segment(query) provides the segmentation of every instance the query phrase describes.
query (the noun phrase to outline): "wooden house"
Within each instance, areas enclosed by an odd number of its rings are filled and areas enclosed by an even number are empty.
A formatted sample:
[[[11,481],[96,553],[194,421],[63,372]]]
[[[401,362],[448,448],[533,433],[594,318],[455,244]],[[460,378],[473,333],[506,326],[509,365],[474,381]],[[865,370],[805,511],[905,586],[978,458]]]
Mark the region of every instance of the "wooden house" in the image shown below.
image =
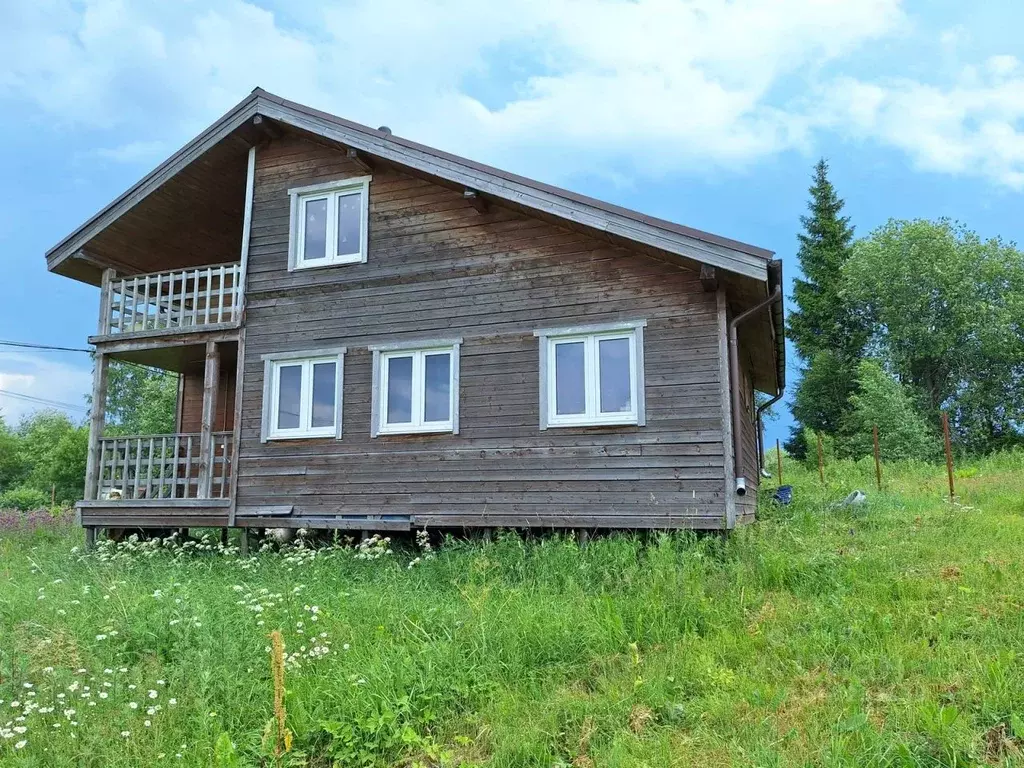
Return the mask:
[[[760,455],[755,391],[780,396],[785,374],[780,264],[769,251],[651,217],[518,176],[326,114],[258,90],[45,254],[51,271],[101,288],[92,402],[104,403],[109,360],[131,361],[180,373],[176,433],[167,435],[105,436],[103,408],[93,408],[81,523],[93,537],[97,528],[298,527],[367,530],[480,527],[729,529],[754,519]]]

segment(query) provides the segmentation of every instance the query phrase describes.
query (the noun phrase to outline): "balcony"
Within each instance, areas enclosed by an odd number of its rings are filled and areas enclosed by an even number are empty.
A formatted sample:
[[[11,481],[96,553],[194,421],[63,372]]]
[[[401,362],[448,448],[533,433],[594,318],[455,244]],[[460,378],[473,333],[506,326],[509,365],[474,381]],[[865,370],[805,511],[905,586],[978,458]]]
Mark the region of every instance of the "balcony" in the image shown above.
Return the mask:
[[[237,326],[241,318],[241,266],[238,262],[118,278],[111,269],[105,273],[102,286],[99,334],[94,340],[110,340],[132,336],[162,335],[220,329]]]

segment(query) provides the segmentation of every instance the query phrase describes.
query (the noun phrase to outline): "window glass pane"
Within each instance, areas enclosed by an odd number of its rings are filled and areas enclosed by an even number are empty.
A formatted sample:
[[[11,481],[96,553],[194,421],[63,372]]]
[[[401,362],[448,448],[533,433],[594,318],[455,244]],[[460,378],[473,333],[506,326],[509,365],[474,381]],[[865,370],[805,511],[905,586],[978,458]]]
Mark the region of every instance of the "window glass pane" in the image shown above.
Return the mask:
[[[360,233],[362,192],[339,196],[337,204],[337,255],[341,256],[355,254],[360,252]]]
[[[327,199],[317,199],[304,202],[304,241],[303,260],[309,260],[321,259],[326,257],[327,200]]]
[[[451,359],[448,353],[424,355],[425,373],[425,409],[424,422],[445,422],[449,420],[450,416],[451,384],[450,367]]]
[[[300,425],[300,404],[302,369],[301,365],[289,365],[279,367],[278,396],[278,412],[277,425],[278,429],[298,429]]]
[[[600,412],[605,413],[631,412],[630,340],[625,338],[599,340],[600,400]]]
[[[412,393],[412,367],[413,357],[394,357],[388,358],[387,406],[386,423],[391,424],[410,423],[412,419],[411,397]]]
[[[584,414],[586,409],[585,403],[584,341],[555,344],[555,372],[556,406],[555,411],[557,415]]]
[[[336,371],[336,363],[331,362],[313,364],[312,401],[312,420],[311,427],[316,428],[335,426]]]

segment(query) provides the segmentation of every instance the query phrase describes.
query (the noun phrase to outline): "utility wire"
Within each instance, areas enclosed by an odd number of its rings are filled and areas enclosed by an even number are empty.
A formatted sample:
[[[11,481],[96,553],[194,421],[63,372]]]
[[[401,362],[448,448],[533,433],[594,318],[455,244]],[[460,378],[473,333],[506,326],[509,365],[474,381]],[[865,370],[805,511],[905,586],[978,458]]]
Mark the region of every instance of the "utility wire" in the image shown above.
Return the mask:
[[[6,390],[0,389],[0,396],[6,396],[25,401],[37,404],[61,408],[77,410],[87,413],[89,409],[83,406],[44,398],[40,398],[22,393],[13,392]]]
[[[55,346],[12,341],[4,340],[0,340],[0,346],[6,346],[20,348],[59,351],[87,353],[92,353],[90,349]]]
[[[92,354],[94,350],[82,348],[75,348],[36,344],[4,340],[0,340],[0,347],[10,347],[27,350],[42,350],[84,353]],[[157,371],[164,375],[178,375],[177,373],[125,360],[115,360],[120,364],[127,365],[149,371]]]

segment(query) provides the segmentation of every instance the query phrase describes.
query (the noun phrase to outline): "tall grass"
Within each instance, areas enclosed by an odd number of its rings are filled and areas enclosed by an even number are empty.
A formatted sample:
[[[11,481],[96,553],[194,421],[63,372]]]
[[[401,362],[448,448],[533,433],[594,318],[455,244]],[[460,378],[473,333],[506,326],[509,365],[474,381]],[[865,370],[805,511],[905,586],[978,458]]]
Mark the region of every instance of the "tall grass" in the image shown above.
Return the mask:
[[[246,560],[212,542],[171,547],[131,544],[90,555],[72,550],[81,534],[63,528],[5,533],[0,551],[0,763],[32,765],[273,765],[277,740],[265,730],[275,716],[269,634],[279,628],[284,636],[287,726],[295,738],[283,760],[299,765],[592,766],[786,765],[883,766],[1024,765],[1024,453],[993,457],[960,470],[957,503],[948,502],[942,466],[887,466],[882,493],[875,492],[873,462],[828,465],[825,485],[793,461],[783,467],[796,499],[784,508],[763,499],[759,523],[724,538],[684,533],[598,537],[582,549],[571,537],[500,535],[492,544],[449,541],[429,552],[380,540],[365,548],[265,552]],[[835,505],[855,487],[868,492],[868,504],[850,509]]]

